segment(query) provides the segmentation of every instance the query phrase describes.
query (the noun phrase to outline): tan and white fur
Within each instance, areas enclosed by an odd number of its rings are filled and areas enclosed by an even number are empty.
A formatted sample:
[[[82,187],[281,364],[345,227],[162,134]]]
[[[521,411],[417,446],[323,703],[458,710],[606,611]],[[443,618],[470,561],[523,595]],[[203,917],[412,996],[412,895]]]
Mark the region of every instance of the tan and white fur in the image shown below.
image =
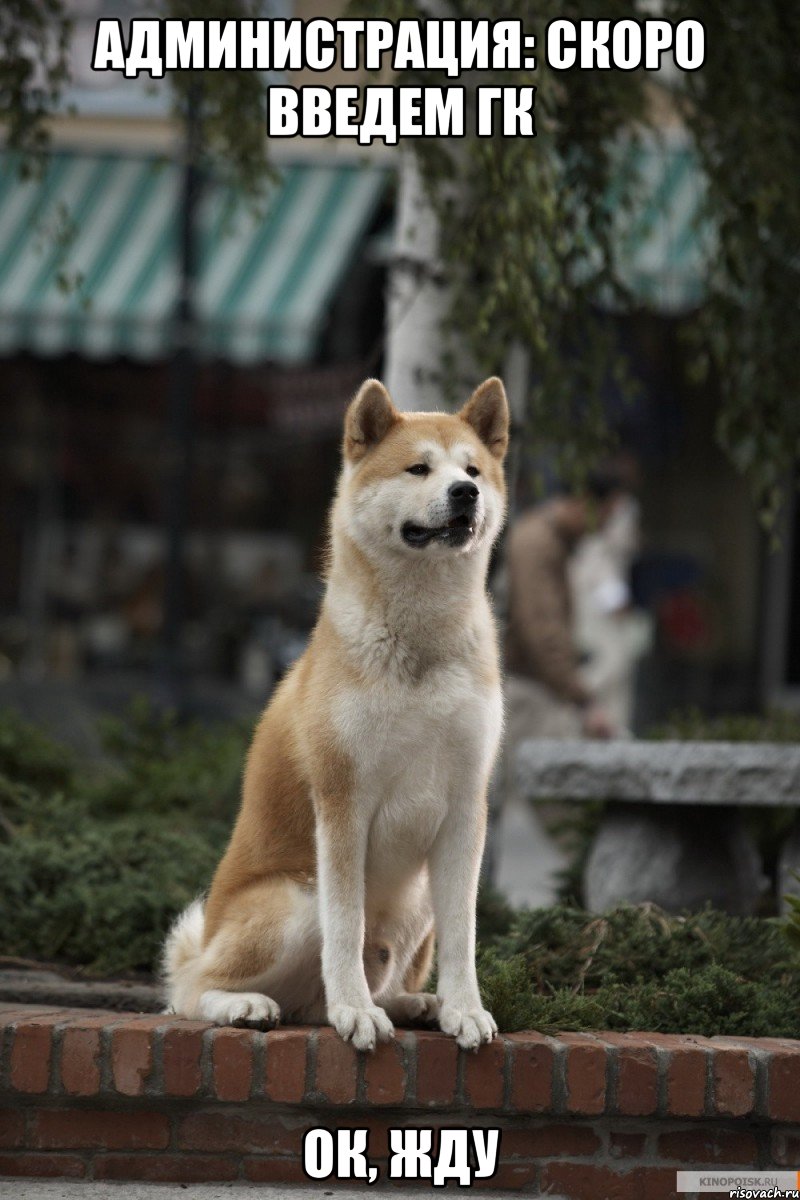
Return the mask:
[[[274,1024],[282,1017],[303,1022],[329,1022],[361,1051],[393,1036],[393,1022],[432,1020],[467,1049],[493,1038],[497,1025],[481,1003],[475,969],[475,905],[485,828],[487,787],[501,732],[502,705],[496,636],[485,587],[490,550],[505,517],[503,463],[508,441],[508,409],[502,382],[486,380],[457,415],[398,412],[379,381],[365,381],[346,413],[341,477],[331,515],[327,585],[319,619],[306,652],[280,684],[256,728],[246,765],[240,814],[205,903],[197,900],[177,921],[167,937],[163,964],[170,1006],[179,1014],[223,1024]],[[433,957],[434,931],[438,948],[438,995],[424,992]]]

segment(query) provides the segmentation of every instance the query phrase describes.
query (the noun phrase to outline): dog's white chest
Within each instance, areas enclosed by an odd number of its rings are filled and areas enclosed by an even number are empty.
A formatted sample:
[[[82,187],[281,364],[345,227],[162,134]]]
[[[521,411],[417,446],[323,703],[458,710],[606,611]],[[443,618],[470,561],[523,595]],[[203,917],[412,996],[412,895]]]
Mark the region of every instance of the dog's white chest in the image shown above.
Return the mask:
[[[336,712],[337,731],[355,768],[356,800],[370,822],[368,873],[395,881],[420,865],[427,856],[449,806],[458,802],[461,795],[479,788],[499,736],[501,702],[498,692],[477,686],[472,672],[461,664],[431,671],[418,686],[398,687],[396,683],[343,691]]]
[[[500,690],[478,685],[472,672],[461,664],[430,670],[418,685],[402,685],[394,680],[343,689],[337,698],[334,720],[342,746],[354,765],[357,778],[361,784],[380,787],[388,792],[395,790],[403,778],[425,777],[444,785],[466,755],[468,760],[480,759],[494,746],[500,726]]]

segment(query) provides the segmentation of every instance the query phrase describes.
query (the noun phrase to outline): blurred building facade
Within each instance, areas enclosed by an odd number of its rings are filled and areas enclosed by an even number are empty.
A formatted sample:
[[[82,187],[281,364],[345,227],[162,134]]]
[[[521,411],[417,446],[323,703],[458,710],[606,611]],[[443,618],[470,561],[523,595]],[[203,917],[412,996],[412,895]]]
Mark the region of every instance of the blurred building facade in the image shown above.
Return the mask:
[[[375,253],[391,220],[389,168],[374,154],[329,142],[277,144],[270,153],[277,172],[261,200],[242,195],[231,183],[201,172],[194,222],[197,258],[192,330],[177,329],[186,129],[174,118],[166,85],[90,71],[95,22],[101,16],[132,17],[135,8],[109,0],[75,0],[70,84],[51,130],[51,149],[43,172],[21,179],[16,161],[4,155],[0,212],[0,433],[6,460],[0,491],[4,519],[0,545],[0,660],[8,673],[73,675],[104,666],[147,670],[158,657],[167,567],[164,532],[175,449],[166,436],[176,344],[188,333],[194,353],[183,617],[186,668],[237,678],[262,692],[269,687],[276,640],[288,644],[314,620],[323,516],[335,481],[342,411],[366,369],[378,366],[383,325],[384,266]],[[303,15],[301,7],[271,2],[264,15]]]
[[[72,84],[52,128],[53,150],[43,175],[23,181],[6,155],[0,183],[0,439],[4,464],[0,484],[0,667],[10,676],[27,671],[71,677],[107,667],[149,670],[156,658],[164,618],[166,429],[178,277],[183,129],[171,114],[166,88],[89,70],[95,22],[101,15],[131,16],[130,6],[110,0],[76,0]],[[196,377],[192,407],[192,459],[188,500],[184,639],[187,669],[232,679],[261,697],[313,620],[326,509],[335,480],[341,412],[362,376],[381,372],[386,278],[385,249],[392,229],[395,154],[380,145],[366,149],[331,140],[276,144],[271,154],[281,176],[259,209],[211,175],[204,179],[197,210]],[[622,149],[619,171],[636,172],[641,190],[634,219],[622,222],[619,233],[625,276],[637,302],[633,313],[608,315],[642,387],[630,404],[609,390],[608,411],[640,465],[643,542],[633,573],[632,593],[654,615],[654,648],[645,663],[634,723],[639,729],[688,703],[721,712],[785,698],[800,682],[800,557],[789,517],[780,555],[769,557],[743,484],[714,443],[715,382],[687,383],[685,331],[702,300],[704,264],[713,248],[698,219],[703,187],[685,135],[670,106],[656,92],[657,134]],[[319,3],[279,0],[267,15],[319,16]]]

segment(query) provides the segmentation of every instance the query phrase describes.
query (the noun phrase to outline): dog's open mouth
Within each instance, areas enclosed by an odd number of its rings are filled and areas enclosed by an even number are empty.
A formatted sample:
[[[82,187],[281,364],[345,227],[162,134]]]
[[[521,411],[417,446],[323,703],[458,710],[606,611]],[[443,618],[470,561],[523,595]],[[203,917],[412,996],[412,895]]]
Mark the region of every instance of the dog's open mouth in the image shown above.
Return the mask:
[[[408,545],[415,547],[424,547],[434,540],[456,546],[462,545],[472,537],[476,530],[476,523],[474,515],[461,514],[450,519],[445,525],[436,527],[428,527],[419,525],[412,522],[407,522],[402,526],[401,533],[404,540]]]

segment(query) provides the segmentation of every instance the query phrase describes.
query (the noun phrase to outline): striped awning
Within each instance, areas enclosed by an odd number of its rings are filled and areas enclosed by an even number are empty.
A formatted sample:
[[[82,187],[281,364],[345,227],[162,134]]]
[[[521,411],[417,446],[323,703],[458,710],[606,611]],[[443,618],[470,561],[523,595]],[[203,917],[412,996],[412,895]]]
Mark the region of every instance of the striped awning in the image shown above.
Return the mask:
[[[180,170],[174,163],[142,158],[58,152],[49,157],[44,173],[31,180],[20,179],[17,162],[6,154],[0,161],[0,355],[25,350],[49,356],[74,351],[94,359],[119,355],[148,359],[162,356],[170,350],[178,280]],[[200,352],[242,363],[268,360],[294,364],[314,356],[334,293],[368,229],[386,185],[387,172],[377,167],[336,164],[289,165],[258,207],[217,181],[206,184],[198,214],[199,268],[197,295]]]
[[[634,307],[669,316],[681,316],[703,304],[716,245],[715,230],[704,213],[705,181],[696,152],[685,131],[677,130],[623,137],[612,149],[612,165],[609,188],[601,203],[610,220],[609,230],[615,277],[628,293],[623,300],[617,290],[600,281],[603,262],[601,252],[585,221],[582,230],[580,247],[570,270],[574,283],[593,285],[593,296],[600,307],[621,313]]]
[[[715,246],[714,231],[702,214],[705,195],[705,183],[696,154],[686,134],[676,130],[672,135],[644,136],[628,140],[621,145],[616,172],[620,187],[630,186],[630,203],[617,211],[615,223],[615,249],[618,274],[636,303],[658,312],[677,316],[702,304],[709,265]]]

